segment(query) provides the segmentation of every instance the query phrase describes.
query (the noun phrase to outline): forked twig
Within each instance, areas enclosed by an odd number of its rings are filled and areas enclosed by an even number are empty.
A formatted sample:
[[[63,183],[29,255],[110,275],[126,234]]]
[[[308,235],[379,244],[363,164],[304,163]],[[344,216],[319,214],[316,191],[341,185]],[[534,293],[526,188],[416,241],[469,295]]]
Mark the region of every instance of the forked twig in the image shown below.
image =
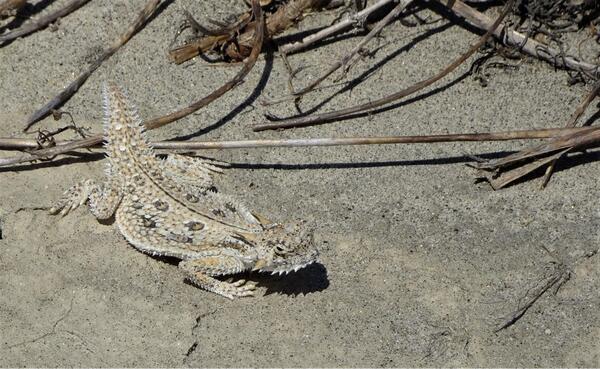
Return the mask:
[[[186,108],[180,110],[161,117],[155,118],[145,122],[146,129],[153,129],[158,128],[182,118],[206,106],[236,86],[242,83],[244,79],[254,66],[261,51],[264,39],[265,27],[264,16],[258,1],[253,1],[253,12],[256,24],[251,53],[244,63],[242,69],[229,81],[211,93]]]
[[[95,61],[72,82],[57,95],[46,104],[31,115],[27,120],[23,131],[26,131],[35,123],[48,115],[54,109],[68,100],[83,84],[94,71],[107,59],[111,56],[122,46],[131,39],[131,38],[146,22],[156,10],[162,0],[149,0],[133,22],[123,34],[108,47],[96,61]]]
[[[265,130],[298,127],[303,127],[341,119],[351,114],[367,111],[390,103],[401,98],[408,96],[438,81],[450,73],[477,51],[491,36],[493,32],[501,23],[511,9],[515,0],[509,0],[505,6],[501,14],[483,36],[463,54],[437,74],[429,78],[400,91],[382,98],[356,106],[338,110],[332,112],[309,116],[285,119],[275,123],[266,123],[253,126],[253,131],[261,131]]]
[[[90,0],[73,0],[62,8],[50,14],[43,16],[36,20],[31,20],[19,28],[13,30],[4,34],[0,35],[0,47],[6,42],[32,33],[45,27],[54,22],[59,18],[63,17],[76,10],[89,1]],[[22,3],[17,5],[23,5]]]
[[[249,15],[245,13],[239,17],[240,21],[232,26],[216,31],[211,35],[206,35],[190,41],[183,45],[169,51],[169,56],[174,63],[180,64],[200,54],[210,50],[219,49],[226,55],[234,60],[242,60],[247,57],[253,41],[256,38],[255,33],[255,24],[244,21]],[[270,39],[283,31],[297,22],[305,11],[321,3],[321,0],[290,0],[278,8],[274,13],[265,18],[264,38]]]
[[[392,0],[379,0],[373,4],[335,24],[316,33],[310,35],[299,41],[279,46],[278,50],[283,54],[289,54],[303,49],[313,44],[318,41],[323,39],[363,21],[372,13],[384,6],[394,1]]]
[[[552,275],[542,284],[537,288],[534,289],[532,293],[528,293],[523,297],[528,299],[518,309],[514,311],[506,321],[493,331],[496,333],[509,327],[516,323],[533,305],[540,298],[554,286],[556,291],[565,283],[569,280],[571,275],[570,272],[564,264],[559,264]]]
[[[324,138],[302,139],[227,141],[189,141],[183,142],[163,141],[151,143],[154,148],[161,149],[186,150],[227,149],[271,147],[293,147],[326,146],[366,145],[381,144],[400,144],[456,142],[501,141],[523,139],[535,139],[567,136],[585,132],[594,132],[600,130],[596,127],[582,127],[580,128],[556,128],[529,130],[485,133],[457,134],[451,134],[420,136],[355,137],[347,138]],[[68,142],[56,142],[56,146],[7,158],[0,159],[0,167],[41,159],[72,151],[76,149],[86,147],[99,146],[102,140],[92,137],[87,139]],[[9,138],[0,138],[0,148],[8,149],[37,147],[38,141],[32,140]]]
[[[371,39],[380,33],[382,29],[398,16],[413,0],[400,0],[399,4],[382,19],[375,26],[353,49],[341,58],[336,61],[325,73],[303,88],[291,94],[297,98],[312,91],[322,82],[337,70],[343,66],[346,66],[356,54],[360,52]],[[289,100],[285,97],[284,99],[274,100],[268,102],[269,105]]]

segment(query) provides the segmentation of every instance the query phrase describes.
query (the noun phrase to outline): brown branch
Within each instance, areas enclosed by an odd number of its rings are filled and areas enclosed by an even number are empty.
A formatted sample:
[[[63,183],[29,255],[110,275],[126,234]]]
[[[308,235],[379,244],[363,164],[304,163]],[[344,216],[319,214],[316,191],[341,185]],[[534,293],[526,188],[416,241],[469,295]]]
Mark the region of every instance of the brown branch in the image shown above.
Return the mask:
[[[52,13],[41,17],[37,20],[31,20],[21,27],[6,33],[0,36],[0,47],[6,42],[30,34],[43,28],[54,22],[59,18],[63,17],[74,11],[89,1],[90,0],[73,0],[62,8]]]
[[[555,128],[486,133],[452,134],[417,136],[358,137],[344,138],[324,138],[302,139],[223,141],[190,141],[184,142],[162,141],[152,143],[153,147],[157,149],[186,150],[228,149],[250,148],[283,147],[336,146],[386,144],[405,144],[428,143],[460,142],[501,141],[511,140],[565,137],[576,134],[592,133],[600,130],[596,127],[583,127],[579,128]],[[69,152],[79,148],[100,147],[102,139],[91,138],[75,141],[58,141],[56,146],[7,158],[0,159],[0,167],[41,159]],[[38,141],[16,138],[0,138],[0,147],[5,149],[28,148],[36,146]]]
[[[46,104],[31,115],[26,121],[24,131],[26,131],[35,123],[50,114],[53,109],[60,105],[65,103],[85,82],[92,73],[107,59],[111,56],[122,46],[131,39],[134,34],[137,33],[150,17],[156,10],[162,0],[149,0],[133,22],[124,33],[105,50],[100,57],[78,76],[76,80],[71,83],[61,92],[53,98]]]
[[[525,160],[544,155],[568,148],[582,148],[600,142],[600,128],[596,127],[581,127],[579,132],[575,131],[563,136],[550,139],[549,141],[533,147],[525,149],[521,151],[503,158],[491,160],[472,165],[479,169],[493,171]],[[574,128],[566,128],[569,129],[576,129]]]
[[[568,69],[582,72],[595,79],[600,78],[600,66],[580,61],[572,56],[565,55],[561,52],[505,26],[496,28],[493,35],[502,43],[508,46],[515,46],[527,54],[548,62],[558,68]],[[446,6],[457,15],[464,18],[470,23],[476,27],[482,29],[489,29],[492,21],[489,17],[458,0],[436,0]]]
[[[252,46],[252,42],[255,38],[255,22],[248,23],[243,21],[248,15],[245,13],[238,17],[238,23],[246,27],[242,30],[238,29],[241,27],[228,27],[222,30],[222,32],[215,31],[217,34],[208,35],[192,40],[181,46],[169,51],[169,56],[174,63],[179,64],[184,62],[202,53],[217,49],[223,50],[224,54],[234,60],[241,60],[248,56]],[[314,7],[320,4],[323,0],[291,0],[278,8],[276,12],[266,17],[266,24],[264,32],[265,39],[270,39],[296,23],[307,9]]]
[[[390,103],[401,98],[408,96],[438,81],[450,73],[476,52],[491,36],[493,32],[501,23],[512,7],[514,0],[509,0],[505,6],[501,14],[494,23],[482,37],[466,52],[437,74],[412,86],[390,95],[364,104],[335,111],[311,116],[285,119],[275,123],[266,123],[253,126],[253,131],[260,131],[272,129],[277,129],[297,127],[303,127],[341,119],[351,114],[367,111]]]
[[[257,1],[253,1],[253,12],[255,19],[256,29],[252,46],[251,52],[242,69],[229,81],[210,94],[204,97],[198,101],[185,108],[162,117],[155,118],[145,122],[146,129],[154,129],[160,127],[184,117],[206,106],[236,86],[242,83],[244,79],[254,66],[257,60],[263,45],[265,28],[264,23],[264,19],[262,11]]]
[[[554,169],[557,160],[569,152],[597,145],[600,141],[600,131],[595,127],[581,127],[584,128],[591,128],[591,131],[582,131],[550,139],[549,141],[532,147],[526,148],[516,153],[500,159],[491,160],[470,165],[479,169],[494,172],[490,175],[486,175],[486,179],[494,189],[500,189],[534,171],[544,166],[548,165],[542,181],[542,189],[546,186]],[[569,120],[566,129],[574,129],[577,120],[582,114],[600,90],[600,82],[596,82],[592,90],[579,105]],[[527,160],[532,160],[532,161],[518,167],[506,170],[504,169]]]
[[[469,165],[478,169],[496,173],[486,177],[494,189],[500,189],[538,168],[550,163],[561,156],[570,151],[579,150],[589,147],[598,145],[600,142],[600,129],[597,127],[581,127],[582,131],[550,139],[549,141],[533,147],[528,148],[516,153],[500,159],[491,160]],[[524,166],[501,172],[501,170],[523,161],[532,159],[535,161]],[[582,130],[587,128],[591,130],[587,131]],[[565,128],[568,129],[576,129],[574,128]]]
[[[377,2],[352,15],[341,21],[314,34],[309,35],[300,41],[283,45],[278,48],[282,54],[289,54],[303,49],[322,39],[327,37],[361,22],[366,19],[369,15],[384,6],[392,2],[394,0],[378,0]]]
[[[577,121],[585,111],[591,102],[595,99],[598,94],[600,90],[600,81],[597,81],[591,91],[580,104],[570,118],[566,125],[567,128],[575,127]],[[556,154],[556,158],[553,159],[547,168],[542,181],[541,187],[544,188],[546,187],[554,171],[557,161],[567,152]]]

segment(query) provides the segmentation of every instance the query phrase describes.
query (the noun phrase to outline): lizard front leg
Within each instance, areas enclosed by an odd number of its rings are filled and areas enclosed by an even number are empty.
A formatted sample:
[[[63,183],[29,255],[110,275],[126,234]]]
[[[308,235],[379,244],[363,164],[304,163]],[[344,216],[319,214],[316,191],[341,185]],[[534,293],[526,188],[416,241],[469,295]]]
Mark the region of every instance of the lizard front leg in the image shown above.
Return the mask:
[[[207,189],[213,186],[213,182],[212,175],[224,173],[222,167],[227,167],[228,163],[196,157],[191,157],[175,154],[169,154],[167,158],[161,164],[165,175],[172,178],[179,183],[187,185],[200,190]]]
[[[93,180],[89,179],[76,184],[64,192],[63,196],[56,205],[50,209],[50,213],[55,214],[60,213],[61,216],[64,216],[70,212],[83,204],[87,201],[91,212],[98,219],[106,219],[111,217],[115,212],[122,198],[121,190],[111,182],[104,185],[96,185]]]
[[[256,285],[254,282],[248,282],[242,279],[232,283],[221,281],[212,277],[238,273],[247,269],[242,261],[232,256],[220,255],[216,256],[204,257],[193,259],[184,260],[179,263],[179,267],[185,271],[191,282],[199,287],[231,299],[240,297],[253,296]]]

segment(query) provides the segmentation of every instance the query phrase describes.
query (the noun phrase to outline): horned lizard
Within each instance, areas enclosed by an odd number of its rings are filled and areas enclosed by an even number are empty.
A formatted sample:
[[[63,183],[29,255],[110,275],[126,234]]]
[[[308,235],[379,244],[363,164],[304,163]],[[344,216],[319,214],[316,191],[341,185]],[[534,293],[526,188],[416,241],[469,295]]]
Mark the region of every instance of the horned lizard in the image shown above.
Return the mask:
[[[181,260],[178,265],[195,285],[231,299],[255,294],[255,283],[241,280],[231,283],[214,278],[250,270],[268,271],[279,274],[297,270],[315,261],[318,255],[312,241],[312,232],[300,221],[287,226],[269,222],[249,210],[245,205],[233,198],[214,191],[212,175],[223,171],[208,160],[171,154],[167,159],[158,158],[154,153],[145,135],[143,125],[134,107],[117,85],[104,86],[105,120],[105,146],[108,157],[107,181],[99,185],[90,180],[83,181],[68,189],[58,203],[50,209],[51,213],[65,215],[86,202],[97,219],[106,219],[115,215],[115,222],[126,240],[139,250],[152,255],[175,257]]]

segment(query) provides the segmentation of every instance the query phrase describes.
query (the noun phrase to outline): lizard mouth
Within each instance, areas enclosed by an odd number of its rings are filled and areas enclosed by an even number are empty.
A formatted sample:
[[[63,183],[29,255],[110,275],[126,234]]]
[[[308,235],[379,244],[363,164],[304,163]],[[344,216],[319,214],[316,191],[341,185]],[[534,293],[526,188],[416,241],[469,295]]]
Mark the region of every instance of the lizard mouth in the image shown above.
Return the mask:
[[[279,275],[288,274],[291,272],[296,272],[301,269],[315,262],[317,260],[311,260],[300,264],[290,265],[282,265],[272,268],[266,268],[259,270],[262,272],[271,272],[272,275],[279,274]]]

